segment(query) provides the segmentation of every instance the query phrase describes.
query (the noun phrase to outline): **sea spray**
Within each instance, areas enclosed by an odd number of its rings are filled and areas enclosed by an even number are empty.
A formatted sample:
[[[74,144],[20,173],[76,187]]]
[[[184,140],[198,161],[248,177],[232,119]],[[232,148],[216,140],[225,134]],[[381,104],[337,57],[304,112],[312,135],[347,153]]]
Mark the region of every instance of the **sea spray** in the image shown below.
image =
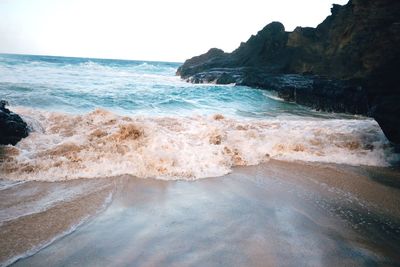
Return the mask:
[[[24,108],[17,108],[18,113],[29,118],[34,131],[15,147],[10,146],[6,147],[1,171],[3,178],[14,179],[55,181],[82,178],[93,178],[128,174],[142,178],[173,179],[194,179],[219,176],[226,174],[235,166],[255,165],[273,159],[292,161],[328,162],[355,165],[388,166],[397,158],[387,140],[376,122],[370,119],[356,120],[333,119],[329,120],[317,119],[238,119],[217,114],[212,116],[168,116],[164,117],[140,116],[121,116],[103,109],[98,109],[84,115],[75,115]]]

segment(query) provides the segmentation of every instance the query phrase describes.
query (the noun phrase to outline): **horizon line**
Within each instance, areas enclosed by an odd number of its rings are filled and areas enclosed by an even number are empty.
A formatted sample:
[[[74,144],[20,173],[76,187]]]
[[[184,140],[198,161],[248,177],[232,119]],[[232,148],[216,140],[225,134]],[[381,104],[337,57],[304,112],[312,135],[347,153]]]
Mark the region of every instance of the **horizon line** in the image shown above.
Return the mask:
[[[14,53],[0,52],[0,55],[7,55],[26,56],[35,56],[50,57],[69,58],[77,58],[86,59],[105,60],[109,60],[128,61],[136,61],[153,62],[166,63],[170,63],[183,64],[184,62],[173,61],[153,60],[135,59],[131,59],[111,58],[96,57],[92,57],[68,56],[59,55],[39,54],[30,54],[18,53]]]

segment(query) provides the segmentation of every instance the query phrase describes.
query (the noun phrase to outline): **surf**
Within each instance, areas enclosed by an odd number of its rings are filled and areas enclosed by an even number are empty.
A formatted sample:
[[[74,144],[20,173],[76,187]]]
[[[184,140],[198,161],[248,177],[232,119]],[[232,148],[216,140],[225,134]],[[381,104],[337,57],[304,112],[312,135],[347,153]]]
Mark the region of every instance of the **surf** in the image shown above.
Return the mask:
[[[189,180],[226,175],[233,167],[255,165],[274,159],[288,161],[322,162],[355,165],[388,166],[398,159],[377,123],[370,119],[357,120],[305,118],[240,119],[219,114],[210,115],[176,116],[123,116],[104,109],[98,109],[82,115],[45,111],[37,109],[20,107],[15,109],[28,123],[32,130],[31,134],[16,145],[4,147],[1,169],[2,177],[15,180],[30,180],[59,181],[82,178],[95,178],[128,174],[141,178],[152,178],[168,180],[184,179]]]

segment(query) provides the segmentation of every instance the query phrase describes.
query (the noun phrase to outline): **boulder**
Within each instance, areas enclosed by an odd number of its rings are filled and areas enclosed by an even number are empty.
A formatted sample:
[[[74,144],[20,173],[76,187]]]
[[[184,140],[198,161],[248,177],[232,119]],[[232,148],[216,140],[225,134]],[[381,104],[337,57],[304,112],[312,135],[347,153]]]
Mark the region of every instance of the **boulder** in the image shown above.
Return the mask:
[[[14,145],[18,142],[23,138],[28,136],[28,127],[26,123],[22,119],[20,116],[12,112],[6,108],[7,102],[1,99],[0,104],[0,145],[5,145],[9,144]]]

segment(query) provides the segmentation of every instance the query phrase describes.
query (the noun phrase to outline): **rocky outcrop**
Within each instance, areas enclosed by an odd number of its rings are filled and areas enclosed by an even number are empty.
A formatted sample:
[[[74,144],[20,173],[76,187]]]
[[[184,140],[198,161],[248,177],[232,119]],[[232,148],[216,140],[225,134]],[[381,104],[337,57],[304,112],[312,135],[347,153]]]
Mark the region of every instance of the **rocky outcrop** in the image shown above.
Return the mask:
[[[24,137],[28,136],[28,128],[26,123],[22,120],[20,116],[12,112],[4,106],[8,103],[2,99],[0,102],[0,145],[5,145],[10,144],[14,145],[18,142]]]
[[[362,114],[374,117],[380,125],[389,140],[400,145],[400,87],[400,75],[396,74],[400,60],[400,1],[386,0],[350,0],[345,6],[333,5],[330,16],[315,28],[306,28],[298,27],[292,32],[286,32],[283,25],[278,22],[272,22],[231,53],[225,53],[219,49],[212,49],[205,54],[188,60],[178,69],[177,74],[191,82],[214,82],[223,84],[233,83],[277,91],[279,95],[285,99],[322,110]]]

